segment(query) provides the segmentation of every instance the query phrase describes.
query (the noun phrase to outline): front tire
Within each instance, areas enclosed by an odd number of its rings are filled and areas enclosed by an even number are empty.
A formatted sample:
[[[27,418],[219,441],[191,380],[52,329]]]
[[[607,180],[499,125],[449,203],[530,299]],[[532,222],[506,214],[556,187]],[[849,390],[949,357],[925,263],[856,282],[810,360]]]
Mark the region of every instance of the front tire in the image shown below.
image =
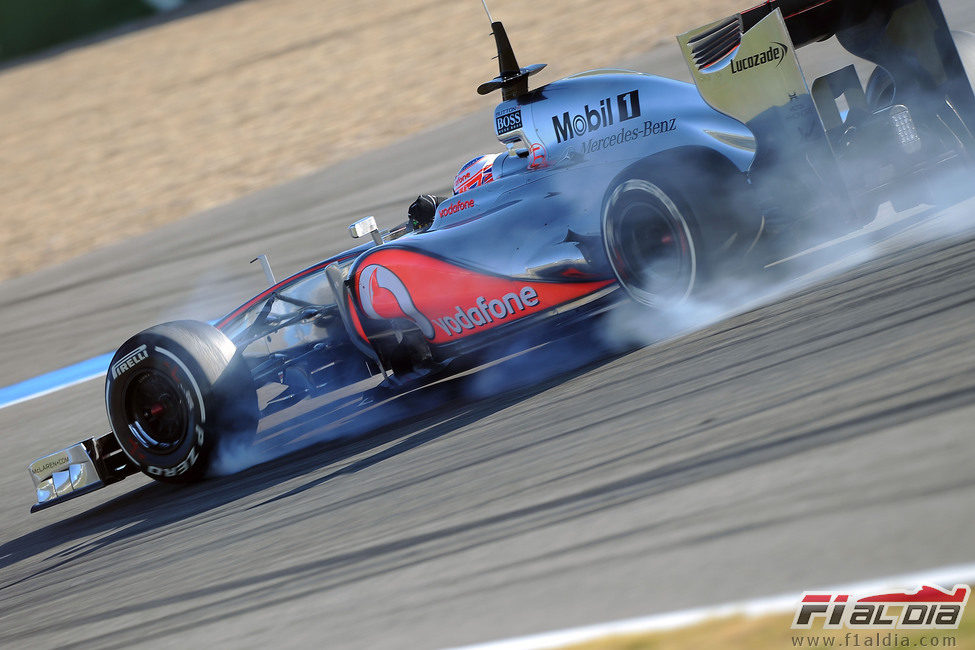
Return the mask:
[[[233,344],[223,333],[209,325],[194,321],[177,321],[155,326],[132,337],[119,348],[112,360],[106,380],[106,406],[113,431],[124,453],[146,474],[162,482],[185,483],[201,480],[206,473],[213,448],[220,437],[253,435],[257,428],[258,412],[257,398],[250,373]]]

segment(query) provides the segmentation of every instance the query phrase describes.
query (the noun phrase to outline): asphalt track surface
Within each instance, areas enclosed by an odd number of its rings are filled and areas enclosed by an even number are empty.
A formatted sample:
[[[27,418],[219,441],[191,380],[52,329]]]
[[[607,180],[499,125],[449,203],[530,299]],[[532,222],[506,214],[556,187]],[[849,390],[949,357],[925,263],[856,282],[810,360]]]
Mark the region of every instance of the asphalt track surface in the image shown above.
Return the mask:
[[[412,414],[351,442],[317,444],[240,473],[187,489],[158,485],[141,476],[31,517],[27,462],[107,428],[100,382],[92,381],[0,411],[0,646],[162,647],[199,644],[403,648],[455,645],[971,562],[975,523],[975,348],[975,237],[948,233],[960,223],[975,222],[975,202],[883,232],[871,259],[766,305],[682,337],[540,379],[517,359],[388,405]],[[467,155],[494,149],[488,111],[50,270],[0,284],[0,383],[8,384],[105,352],[138,329],[175,317],[213,318],[261,288],[263,274],[246,262],[266,251],[280,276],[346,246],[344,226],[365,213],[392,224],[419,190],[442,190]],[[684,77],[671,47],[644,56],[643,68]],[[950,5],[956,27],[975,28],[975,8]],[[311,425],[325,427],[326,406],[309,414]]]

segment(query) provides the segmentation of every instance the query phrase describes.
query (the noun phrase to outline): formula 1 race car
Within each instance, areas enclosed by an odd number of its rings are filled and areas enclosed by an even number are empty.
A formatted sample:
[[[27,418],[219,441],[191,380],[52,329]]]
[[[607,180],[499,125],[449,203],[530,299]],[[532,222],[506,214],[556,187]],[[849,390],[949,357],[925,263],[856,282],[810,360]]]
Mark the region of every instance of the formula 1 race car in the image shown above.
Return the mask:
[[[626,70],[591,70],[530,90],[527,79],[544,66],[519,67],[501,22],[492,22],[501,74],[477,88],[480,94],[502,91],[493,124],[505,152],[462,173],[454,196],[431,204],[426,216],[382,232],[371,216],[349,227],[365,243],[275,283],[265,290],[212,325],[191,321],[166,322],[137,334],[120,346],[107,371],[105,397],[112,431],[33,462],[29,469],[37,491],[33,512],[104,486],[139,471],[166,482],[193,482],[205,476],[218,439],[254,436],[261,419],[305,400],[373,378],[384,391],[405,390],[490,357],[498,345],[529,331],[555,337],[567,323],[596,318],[621,301],[636,301],[651,313],[664,311],[709,287],[722,274],[756,272],[802,231],[853,231],[874,218],[880,204],[890,201],[896,209],[958,201],[969,189],[975,154],[975,35],[950,32],[938,0],[773,0],[677,37],[695,85]],[[806,84],[795,49],[835,36],[846,51],[875,65],[864,88],[852,64]]]

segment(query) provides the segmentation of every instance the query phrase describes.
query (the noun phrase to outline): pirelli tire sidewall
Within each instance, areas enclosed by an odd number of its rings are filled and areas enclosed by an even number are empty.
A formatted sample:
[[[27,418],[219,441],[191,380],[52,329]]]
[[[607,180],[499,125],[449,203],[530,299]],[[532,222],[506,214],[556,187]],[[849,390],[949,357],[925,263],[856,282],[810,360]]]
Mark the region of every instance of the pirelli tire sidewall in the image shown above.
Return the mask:
[[[155,326],[132,337],[117,350],[109,366],[106,382],[106,405],[109,421],[122,450],[146,474],[162,482],[185,483],[199,481],[205,476],[213,450],[219,437],[233,433],[253,433],[257,423],[256,395],[250,377],[232,342],[221,332],[207,324],[194,321],[176,321]]]

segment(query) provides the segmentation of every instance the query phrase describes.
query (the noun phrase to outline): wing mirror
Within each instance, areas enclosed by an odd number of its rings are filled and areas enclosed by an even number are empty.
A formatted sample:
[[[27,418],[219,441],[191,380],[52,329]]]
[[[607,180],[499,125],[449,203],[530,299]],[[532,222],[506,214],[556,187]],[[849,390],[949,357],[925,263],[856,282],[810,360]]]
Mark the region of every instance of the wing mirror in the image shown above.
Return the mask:
[[[383,244],[383,239],[374,216],[369,216],[355,222],[348,227],[352,238],[356,239],[370,235],[377,246]]]

